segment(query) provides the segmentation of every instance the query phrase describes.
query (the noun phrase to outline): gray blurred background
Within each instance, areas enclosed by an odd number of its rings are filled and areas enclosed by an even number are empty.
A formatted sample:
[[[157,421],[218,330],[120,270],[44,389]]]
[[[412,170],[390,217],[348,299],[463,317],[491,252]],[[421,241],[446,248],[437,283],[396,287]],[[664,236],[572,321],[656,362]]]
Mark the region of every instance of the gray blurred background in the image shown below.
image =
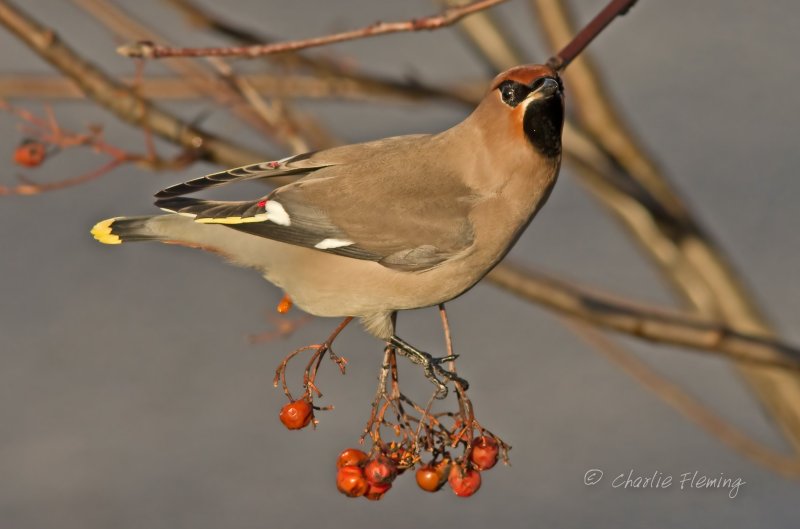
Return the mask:
[[[0,528],[86,528],[437,527],[798,527],[800,484],[774,475],[728,449],[646,391],[563,327],[551,313],[482,284],[448,306],[463,374],[470,381],[479,419],[513,445],[512,466],[487,472],[479,495],[463,501],[446,490],[432,496],[417,489],[412,476],[402,476],[381,503],[348,500],[335,491],[333,467],[337,452],[356,443],[368,415],[382,345],[354,326],[341,335],[336,349],[350,360],[346,378],[325,364],[319,383],[335,411],[323,414],[317,431],[288,432],[276,419],[285,397],[271,386],[273,370],[286,351],[325,337],[336,322],[317,319],[286,340],[251,347],[244,337],[271,328],[266,318],[281,296],[254,273],[228,266],[212,255],[163,245],[100,246],[87,233],[93,223],[108,216],[152,213],[151,196],[157,189],[214,168],[200,163],[189,170],[150,174],[128,166],[87,185],[33,197],[0,197]],[[795,0],[641,1],[629,16],[614,23],[590,48],[624,112],[739,267],[787,339],[800,342],[798,167],[800,8]],[[646,302],[676,303],[643,255],[580,187],[567,166],[552,198],[509,257]],[[278,37],[294,38],[433,13],[439,8],[424,0],[398,2],[297,0],[271,1],[202,2],[234,21]],[[331,51],[351,58],[369,71],[399,77],[410,74],[436,85],[478,79],[486,73],[451,28],[437,32],[398,35],[335,46]],[[625,340],[644,359],[753,437],[780,450],[788,450],[728,364],[702,355]],[[463,119],[464,109],[443,104],[308,103],[301,107],[318,113],[345,142],[406,133],[439,131]],[[69,2],[28,0],[24,7],[59,31],[70,44],[116,74],[131,74],[132,64],[113,53],[118,40]],[[0,182],[8,186],[19,172],[44,180],[76,175],[101,163],[89,153],[66,153],[33,172],[14,167],[9,160],[20,136],[10,116],[0,115]],[[686,471],[745,480],[735,500],[724,490],[626,490],[612,488],[609,479],[629,471],[678,476]],[[109,142],[140,151],[143,136],[91,104],[67,101],[54,107],[62,126],[75,129],[102,122]],[[120,3],[156,29],[187,45],[214,43],[156,0]],[[526,1],[516,0],[498,9],[533,62],[548,57]],[[443,346],[435,310],[402,314],[399,326],[405,338],[435,353]],[[0,30],[1,72],[49,72],[48,67]],[[248,130],[215,111],[205,124],[264,151],[266,158],[280,153],[246,136]],[[602,0],[572,1],[583,23],[606,3]],[[188,119],[214,107],[199,102],[170,105]],[[418,370],[401,363],[401,378],[427,392]],[[594,488],[582,484],[585,471],[602,468],[607,478]],[[40,112],[39,102],[15,102]]]

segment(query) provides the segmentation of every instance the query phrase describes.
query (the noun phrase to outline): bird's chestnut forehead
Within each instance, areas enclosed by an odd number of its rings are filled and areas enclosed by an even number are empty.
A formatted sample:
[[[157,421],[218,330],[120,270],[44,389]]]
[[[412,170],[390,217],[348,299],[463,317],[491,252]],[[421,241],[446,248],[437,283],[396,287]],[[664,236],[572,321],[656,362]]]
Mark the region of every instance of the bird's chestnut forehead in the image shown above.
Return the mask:
[[[498,75],[491,84],[491,89],[495,89],[503,82],[509,80],[518,82],[528,86],[535,80],[543,76],[554,77],[558,77],[557,72],[548,66],[542,65],[523,65],[508,70]]]

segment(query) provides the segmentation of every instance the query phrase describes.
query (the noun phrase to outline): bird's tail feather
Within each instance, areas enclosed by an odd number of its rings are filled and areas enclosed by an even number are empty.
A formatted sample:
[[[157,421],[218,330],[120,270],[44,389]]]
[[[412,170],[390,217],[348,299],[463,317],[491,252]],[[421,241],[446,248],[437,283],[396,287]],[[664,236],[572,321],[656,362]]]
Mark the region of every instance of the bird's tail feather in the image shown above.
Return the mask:
[[[234,230],[225,225],[197,223],[194,219],[178,214],[171,214],[137,217],[119,217],[107,219],[96,224],[90,232],[101,243],[114,245],[134,241],[154,241],[201,249],[217,254],[235,264],[263,271],[267,269],[273,257],[281,258],[282,252],[273,252],[273,243],[267,239],[254,236],[238,230]]]
[[[142,216],[140,217],[118,217],[107,219],[97,223],[92,229],[91,233],[96,240],[104,244],[120,244],[124,242],[145,241],[154,241],[165,240],[162,236],[155,233],[150,229],[148,222],[154,217],[150,216]]]

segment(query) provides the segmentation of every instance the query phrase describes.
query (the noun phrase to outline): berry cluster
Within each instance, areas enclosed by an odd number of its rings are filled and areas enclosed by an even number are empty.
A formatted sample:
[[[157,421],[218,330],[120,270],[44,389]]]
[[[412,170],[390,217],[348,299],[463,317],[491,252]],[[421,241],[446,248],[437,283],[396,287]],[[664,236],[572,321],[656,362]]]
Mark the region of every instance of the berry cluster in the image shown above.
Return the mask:
[[[379,453],[372,457],[357,448],[347,448],[338,456],[336,483],[339,492],[349,497],[364,497],[370,500],[379,500],[391,488],[395,478],[418,463],[418,457],[400,448],[392,447],[388,453]],[[468,497],[476,493],[481,485],[481,471],[487,470],[495,466],[499,457],[499,442],[494,438],[486,435],[474,438],[468,461],[451,460],[447,455],[419,466],[414,474],[418,487],[427,492],[437,492],[447,483],[455,494],[460,497]]]
[[[342,452],[337,461],[337,475],[336,482],[338,490],[343,494],[349,497],[364,497],[370,500],[379,500],[392,486],[393,481],[402,470],[389,458],[383,455],[379,455],[371,459],[364,451],[350,447]]]
[[[349,497],[362,497],[378,501],[390,489],[396,477],[410,469],[415,469],[416,482],[423,491],[435,492],[443,488],[446,482],[457,496],[470,497],[481,487],[481,472],[493,468],[501,457],[507,464],[509,446],[498,437],[482,427],[475,418],[472,404],[461,382],[453,380],[457,404],[457,411],[432,412],[438,392],[434,393],[422,407],[400,390],[395,349],[390,346],[385,351],[376,394],[372,403],[371,412],[360,441],[363,445],[369,436],[372,447],[369,453],[352,447],[345,450],[338,457],[336,483],[339,491]],[[320,346],[302,348],[288,355],[276,372],[276,386],[280,381],[290,402],[281,409],[280,420],[289,430],[302,429],[310,424],[315,425],[314,410],[331,409],[314,406],[313,401],[322,394],[314,383],[323,356],[327,353],[343,372],[346,361],[333,353],[328,342]],[[308,348],[315,350],[305,369],[303,379],[304,397],[294,400],[286,384],[287,361]],[[449,368],[455,370],[454,361]]]

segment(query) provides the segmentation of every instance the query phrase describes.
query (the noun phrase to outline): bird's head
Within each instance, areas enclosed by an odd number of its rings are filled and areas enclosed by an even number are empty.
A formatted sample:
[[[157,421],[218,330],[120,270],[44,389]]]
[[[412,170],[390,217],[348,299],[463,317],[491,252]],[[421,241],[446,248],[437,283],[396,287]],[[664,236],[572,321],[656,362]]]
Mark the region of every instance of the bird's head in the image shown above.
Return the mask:
[[[523,65],[508,70],[495,77],[481,105],[494,116],[503,115],[502,122],[511,127],[510,134],[513,138],[527,141],[537,152],[548,158],[559,158],[561,153],[561,136],[564,118],[564,105],[563,84],[556,71],[546,65]]]

